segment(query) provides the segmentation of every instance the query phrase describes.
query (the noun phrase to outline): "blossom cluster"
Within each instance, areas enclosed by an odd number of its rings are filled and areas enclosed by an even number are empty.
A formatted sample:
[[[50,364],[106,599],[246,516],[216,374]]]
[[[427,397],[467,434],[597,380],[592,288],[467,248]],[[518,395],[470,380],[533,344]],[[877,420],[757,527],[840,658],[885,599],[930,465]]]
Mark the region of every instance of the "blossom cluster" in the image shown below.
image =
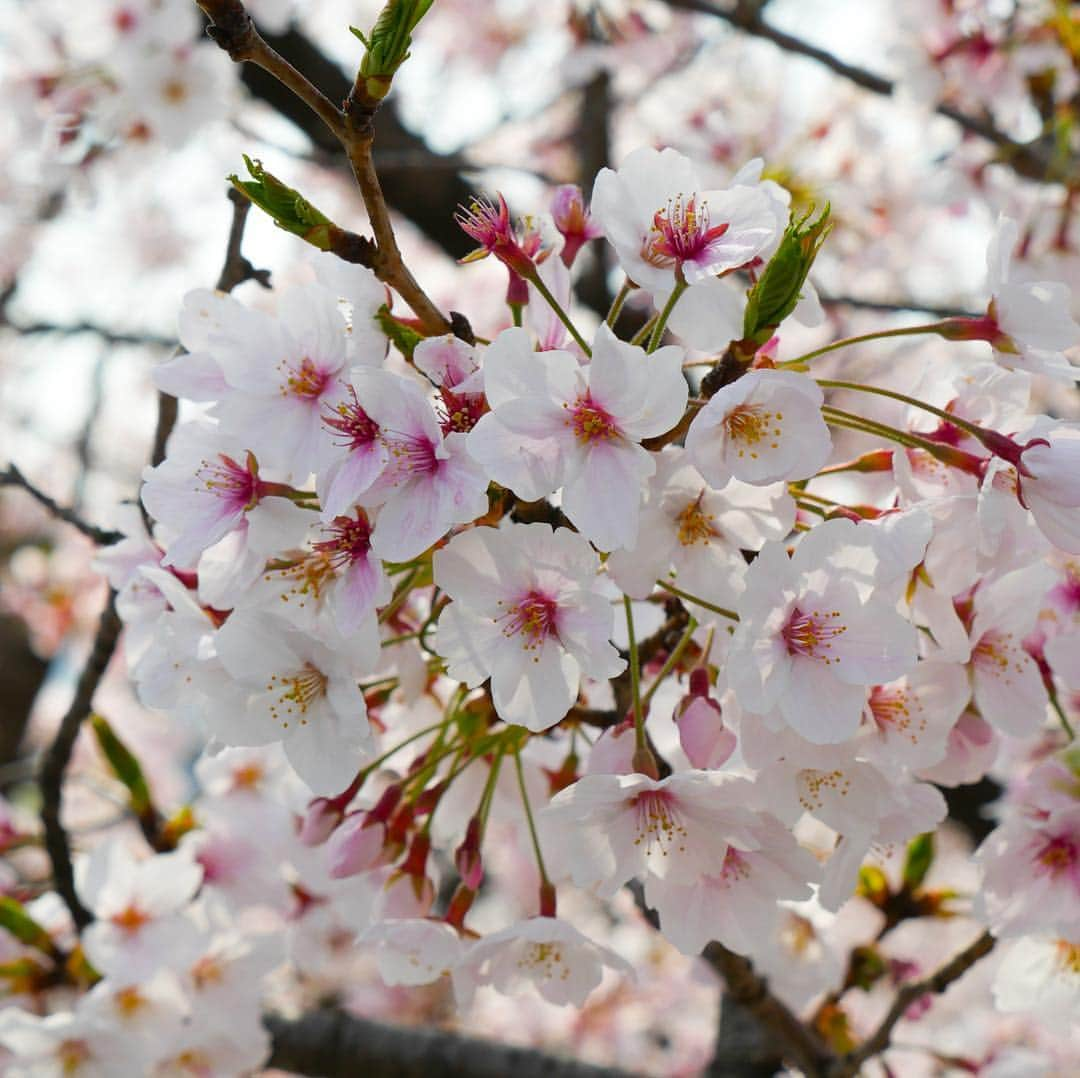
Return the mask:
[[[504,204],[474,203],[460,218],[479,249],[506,263],[513,324],[489,341],[421,335],[370,270],[319,255],[309,282],[282,294],[272,315],[206,289],[186,296],[178,328],[185,352],[157,369],[157,386],[190,404],[161,464],[147,470],[141,498],[153,533],[133,514],[126,539],[100,555],[125,624],[127,659],[142,702],[198,729],[209,747],[198,768],[205,793],[191,818],[146,858],[115,839],[79,859],[76,886],[95,919],[81,941],[98,983],[73,1012],[40,1020],[18,1010],[0,1015],[0,1040],[34,1073],[35,1060],[92,1061],[98,1073],[163,1073],[180,1056],[230,1075],[258,1065],[269,1049],[257,1016],[284,958],[316,975],[355,945],[374,953],[387,985],[450,982],[461,1006],[483,986],[581,1006],[604,977],[627,975],[627,960],[557,913],[574,892],[608,899],[636,879],[667,940],[690,956],[715,939],[768,972],[796,1007],[841,987],[843,969],[827,963],[801,982],[791,925],[806,946],[854,895],[874,897],[866,865],[936,829],[947,815],[943,790],[986,776],[1003,746],[1042,757],[977,855],[982,871],[970,915],[1009,942],[994,994],[1002,1010],[1074,1007],[1080,995],[1080,806],[1075,755],[1063,747],[1080,684],[1080,428],[1030,407],[1032,377],[1070,378],[1080,336],[1061,284],[1013,279],[1014,225],[1003,219],[989,254],[986,313],[904,329],[934,338],[917,398],[871,381],[815,376],[843,340],[783,359],[789,325],[821,322],[808,274],[828,224],[790,213],[790,195],[751,162],[720,189],[705,189],[692,162],[673,150],[642,149],[598,175],[589,206],[576,188],[558,192],[548,221],[517,226]],[[653,311],[641,329],[621,340],[617,310],[586,339],[569,298],[577,255],[601,237],[611,245],[633,294]],[[514,849],[522,917],[480,929],[472,919],[498,841]],[[956,363],[941,357],[956,341],[983,342]],[[53,903],[32,915],[70,936]]]

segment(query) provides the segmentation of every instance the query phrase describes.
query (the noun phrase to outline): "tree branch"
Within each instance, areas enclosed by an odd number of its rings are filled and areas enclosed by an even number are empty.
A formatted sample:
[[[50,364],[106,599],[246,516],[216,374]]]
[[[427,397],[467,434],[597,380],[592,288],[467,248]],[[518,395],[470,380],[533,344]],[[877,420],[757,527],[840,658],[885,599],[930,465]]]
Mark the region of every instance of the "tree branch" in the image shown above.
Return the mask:
[[[766,980],[756,972],[751,962],[715,941],[705,947],[703,956],[723,978],[729,996],[754,1016],[762,1026],[778,1039],[777,1049],[784,1057],[797,1065],[808,1078],[815,1078],[830,1073],[828,1069],[834,1061],[832,1054],[814,1031],[809,1028],[777,997],[770,992]]]
[[[451,333],[453,327],[426,294],[403,262],[372,158],[375,114],[379,104],[358,99],[355,86],[341,109],[337,107],[284,57],[269,45],[258,31],[240,0],[195,0],[210,22],[206,32],[234,61],[255,64],[270,74],[316,115],[344,148],[360,190],[374,235],[377,248],[372,267],[378,278],[396,290],[411,308],[427,333],[434,335]]]
[[[115,543],[124,537],[121,533],[113,530],[100,528],[85,521],[75,512],[60,505],[53,499],[31,483],[14,463],[10,463],[4,472],[0,472],[0,486],[14,486],[23,489],[48,510],[54,517],[67,523],[97,544],[106,545]]]
[[[747,34],[773,43],[785,51],[811,59],[856,85],[878,95],[891,96],[896,88],[893,81],[866,69],[846,62],[828,51],[764,22],[759,4],[739,0],[730,8],[721,8],[709,0],[666,0],[669,7],[716,17]],[[967,132],[978,136],[995,145],[1001,152],[1001,160],[1024,178],[1046,182],[1052,169],[1052,142],[1019,143],[997,128],[989,118],[970,115],[947,104],[938,104],[934,111],[956,123]]]
[[[40,814],[44,829],[44,842],[51,864],[55,888],[67,906],[77,927],[81,930],[93,921],[93,915],[82,905],[75,891],[70,845],[62,821],[63,779],[82,723],[89,713],[94,695],[113,655],[121,628],[121,623],[115,609],[115,593],[111,591],[106,606],[101,616],[90,654],[77,683],[73,699],[44,758],[39,775],[39,785],[42,801]]]
[[[448,1031],[429,1028],[391,1026],[350,1015],[335,1009],[320,1009],[292,1021],[273,1014],[265,1017],[263,1022],[273,1036],[273,1051],[266,1066],[321,1078],[411,1078],[541,1078],[632,1078],[628,1072],[560,1058],[531,1049],[477,1039]]]
[[[892,1006],[876,1030],[853,1052],[834,1062],[826,1073],[828,1078],[851,1078],[858,1074],[863,1064],[889,1047],[893,1029],[910,1007],[924,995],[941,993],[994,948],[996,940],[988,931],[984,933],[928,977],[905,986],[898,991]]]

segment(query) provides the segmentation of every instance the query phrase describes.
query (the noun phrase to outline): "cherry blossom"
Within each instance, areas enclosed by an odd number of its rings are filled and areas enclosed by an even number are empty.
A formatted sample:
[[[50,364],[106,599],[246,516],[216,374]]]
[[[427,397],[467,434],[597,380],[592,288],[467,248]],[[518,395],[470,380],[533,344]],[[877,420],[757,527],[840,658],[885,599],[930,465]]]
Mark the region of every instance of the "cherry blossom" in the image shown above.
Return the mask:
[[[570,353],[551,351],[536,355],[523,329],[505,330],[485,353],[484,387],[491,410],[468,435],[468,448],[490,477],[529,502],[562,489],[561,507],[573,523],[603,550],[633,546],[637,539],[641,482],[655,471],[654,461],[639,441],[670,431],[684,411],[689,390],[681,373],[682,350],[670,345],[648,355],[641,349],[619,341],[603,326],[595,339],[592,361],[584,368]]]
[[[805,479],[819,471],[831,452],[831,440],[820,411],[823,395],[818,386],[807,376],[793,372],[761,370],[749,372],[733,383],[720,389],[694,418],[686,438],[686,448],[694,465],[714,488],[721,489],[733,477],[752,484],[766,484],[781,480]]]
[[[598,558],[581,537],[540,524],[474,529],[456,537],[434,556],[434,573],[439,586],[454,600],[440,616],[433,646],[447,661],[450,675],[473,686],[490,676],[494,708],[503,719],[538,731],[559,721],[574,703],[582,677],[611,678],[625,667],[609,640],[615,613],[597,585]]]

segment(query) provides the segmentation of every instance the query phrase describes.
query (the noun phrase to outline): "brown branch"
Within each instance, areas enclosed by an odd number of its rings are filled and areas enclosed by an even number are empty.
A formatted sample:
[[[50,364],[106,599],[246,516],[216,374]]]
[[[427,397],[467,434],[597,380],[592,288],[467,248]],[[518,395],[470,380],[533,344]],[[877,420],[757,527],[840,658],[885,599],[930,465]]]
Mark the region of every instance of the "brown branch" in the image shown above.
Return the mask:
[[[93,335],[110,345],[150,346],[162,348],[172,346],[173,340],[169,338],[150,333],[119,331],[95,323],[85,322],[62,324],[41,321],[29,323],[17,323],[0,317],[0,324],[21,336],[50,335],[64,336]]]
[[[345,150],[361,193],[378,247],[371,265],[377,276],[401,295],[429,334],[444,334],[452,332],[452,326],[426,294],[403,262],[390,219],[389,212],[372,160],[376,105],[358,99],[354,92],[350,94],[344,110],[336,106],[285,58],[268,44],[256,28],[241,0],[195,0],[210,22],[206,32],[234,61],[254,64],[266,71],[316,114]]]
[[[470,1037],[440,1029],[392,1026],[356,1017],[334,1009],[320,1009],[292,1021],[273,1014],[264,1018],[264,1024],[273,1036],[273,1051],[266,1066],[321,1078],[437,1078],[579,1078],[632,1078],[626,1071],[560,1058],[530,1049]]]
[[[67,906],[77,927],[81,930],[93,920],[93,916],[81,903],[75,890],[70,845],[62,821],[63,780],[81,725],[89,713],[94,696],[115,649],[121,626],[115,607],[115,593],[110,591],[106,606],[101,616],[90,654],[77,683],[73,699],[61,722],[54,739],[45,754],[39,776],[39,785],[42,802],[40,814],[44,830],[44,842],[51,864],[55,888]]]
[[[703,956],[723,978],[728,995],[740,1006],[753,1015],[762,1026],[777,1038],[777,1049],[787,1059],[799,1067],[808,1078],[816,1078],[831,1073],[829,1067],[835,1062],[832,1054],[814,1031],[809,1028],[777,997],[771,993],[765,979],[757,973],[749,960],[714,941],[705,948]]]
[[[747,34],[771,42],[786,51],[813,60],[861,88],[882,96],[892,96],[895,89],[894,81],[859,66],[850,64],[831,53],[767,23],[762,16],[759,4],[738,0],[729,8],[723,8],[708,0],[666,0],[669,7],[716,17]],[[934,111],[956,123],[964,130],[994,144],[1001,152],[1001,160],[1024,178],[1045,182],[1051,172],[1053,143],[1042,140],[1030,143],[1019,143],[996,127],[988,117],[973,116],[947,104],[939,104]]]
[[[103,529],[85,521],[75,512],[60,505],[56,501],[32,484],[22,473],[14,463],[9,463],[8,467],[0,474],[0,487],[7,486],[19,487],[28,493],[54,516],[75,528],[94,542],[104,546],[115,543],[123,538],[122,533],[109,529]]]
[[[215,287],[218,291],[228,293],[240,284],[253,279],[263,288],[270,288],[270,270],[256,269],[241,251],[247,218],[251,205],[250,201],[234,188],[229,188],[227,195],[232,205],[233,212],[224,260]],[[158,391],[158,413],[151,453],[151,465],[156,466],[164,460],[167,442],[178,417],[178,401],[170,394]],[[183,354],[185,350],[178,345],[172,354],[174,359]]]
[[[905,986],[899,990],[890,1009],[876,1030],[853,1052],[834,1062],[826,1072],[827,1078],[851,1078],[858,1074],[863,1064],[889,1047],[893,1029],[912,1005],[927,994],[940,994],[993,949],[996,941],[989,932],[985,932],[928,977]]]

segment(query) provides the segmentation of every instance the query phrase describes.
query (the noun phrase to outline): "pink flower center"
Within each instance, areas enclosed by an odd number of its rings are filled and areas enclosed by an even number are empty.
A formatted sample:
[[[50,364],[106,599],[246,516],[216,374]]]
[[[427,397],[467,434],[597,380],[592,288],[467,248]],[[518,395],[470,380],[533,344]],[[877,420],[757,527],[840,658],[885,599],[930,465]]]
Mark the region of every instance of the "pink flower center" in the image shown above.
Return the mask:
[[[642,257],[650,264],[660,268],[679,266],[686,262],[699,262],[706,261],[714,244],[728,231],[729,223],[711,226],[706,202],[697,205],[697,195],[686,199],[680,194],[664,208],[655,212],[651,229],[643,242]]]
[[[873,688],[868,703],[872,717],[880,732],[900,736],[915,744],[928,725],[917,699],[901,689],[878,686]]]
[[[306,725],[308,710],[327,694],[328,677],[310,663],[306,663],[302,669],[285,675],[271,674],[266,690],[275,696],[269,707],[271,716],[287,729],[292,718],[297,717],[301,725]]]
[[[341,402],[335,406],[333,412],[323,416],[323,425],[328,429],[338,432],[346,440],[338,443],[352,451],[368,447],[379,438],[379,427],[370,417],[359,404],[354,388],[349,385],[348,390],[351,400]]]
[[[726,853],[720,876],[723,883],[729,885],[749,878],[751,874],[748,858],[744,854],[733,847],[729,846]]]
[[[795,607],[781,634],[787,646],[789,654],[823,660],[827,665],[839,659],[829,654],[833,647],[833,641],[847,631],[847,626],[840,619],[842,614],[838,611],[813,611],[806,613]]]
[[[283,377],[279,390],[282,397],[291,396],[310,401],[317,400],[322,394],[330,378],[329,372],[317,366],[313,360],[305,356],[298,365],[283,361],[277,365]]]
[[[644,846],[648,854],[655,848],[660,856],[665,858],[672,853],[684,853],[687,848],[688,832],[680,817],[676,800],[665,790],[642,792],[633,799],[632,804],[636,812],[634,846]]]
[[[496,619],[496,623],[502,622],[502,633],[508,638],[520,635],[524,651],[539,651],[549,637],[558,638],[558,606],[556,600],[534,589],[529,591]],[[533,661],[539,661],[538,654]]]
[[[439,470],[438,446],[425,433],[413,434],[399,434],[395,431],[382,431],[382,442],[391,457],[391,462],[398,481],[406,481],[417,476],[431,475]]]
[[[678,539],[681,545],[690,546],[700,543],[707,543],[719,534],[713,524],[715,518],[714,514],[707,513],[702,509],[703,491],[695,500],[686,504],[676,517]]]
[[[243,467],[226,454],[219,454],[216,463],[204,459],[194,474],[202,489],[222,499],[230,511],[239,511],[253,507],[258,501],[262,492],[254,464],[254,459],[249,452],[248,467]]]
[[[150,922],[151,918],[134,903],[130,904],[110,918],[111,922],[129,936],[137,934],[142,927]]]
[[[1075,876],[1080,868],[1080,846],[1074,838],[1068,835],[1059,835],[1050,839],[1036,854],[1036,860],[1049,876],[1056,878],[1067,874]]]
[[[335,568],[340,567],[367,556],[371,548],[371,525],[363,510],[357,508],[355,517],[337,516],[330,524],[323,527],[323,533],[327,538],[313,544],[314,550],[326,557]]]
[[[440,388],[440,397],[436,402],[436,410],[440,415],[440,424],[445,435],[454,432],[466,433],[472,430],[486,410],[486,401],[483,395],[471,393],[455,394],[451,388],[444,386]]]
[[[740,404],[724,418],[723,424],[728,437],[734,443],[739,457],[744,458],[748,453],[751,459],[757,459],[759,455],[758,448],[767,441],[769,449],[778,449],[778,439],[781,434],[783,416],[782,412],[769,412],[759,405],[749,404]]]
[[[596,442],[605,441],[620,437],[622,433],[615,419],[586,392],[576,400],[572,406],[568,406],[569,414],[566,422],[572,429],[579,444],[586,445]]]

